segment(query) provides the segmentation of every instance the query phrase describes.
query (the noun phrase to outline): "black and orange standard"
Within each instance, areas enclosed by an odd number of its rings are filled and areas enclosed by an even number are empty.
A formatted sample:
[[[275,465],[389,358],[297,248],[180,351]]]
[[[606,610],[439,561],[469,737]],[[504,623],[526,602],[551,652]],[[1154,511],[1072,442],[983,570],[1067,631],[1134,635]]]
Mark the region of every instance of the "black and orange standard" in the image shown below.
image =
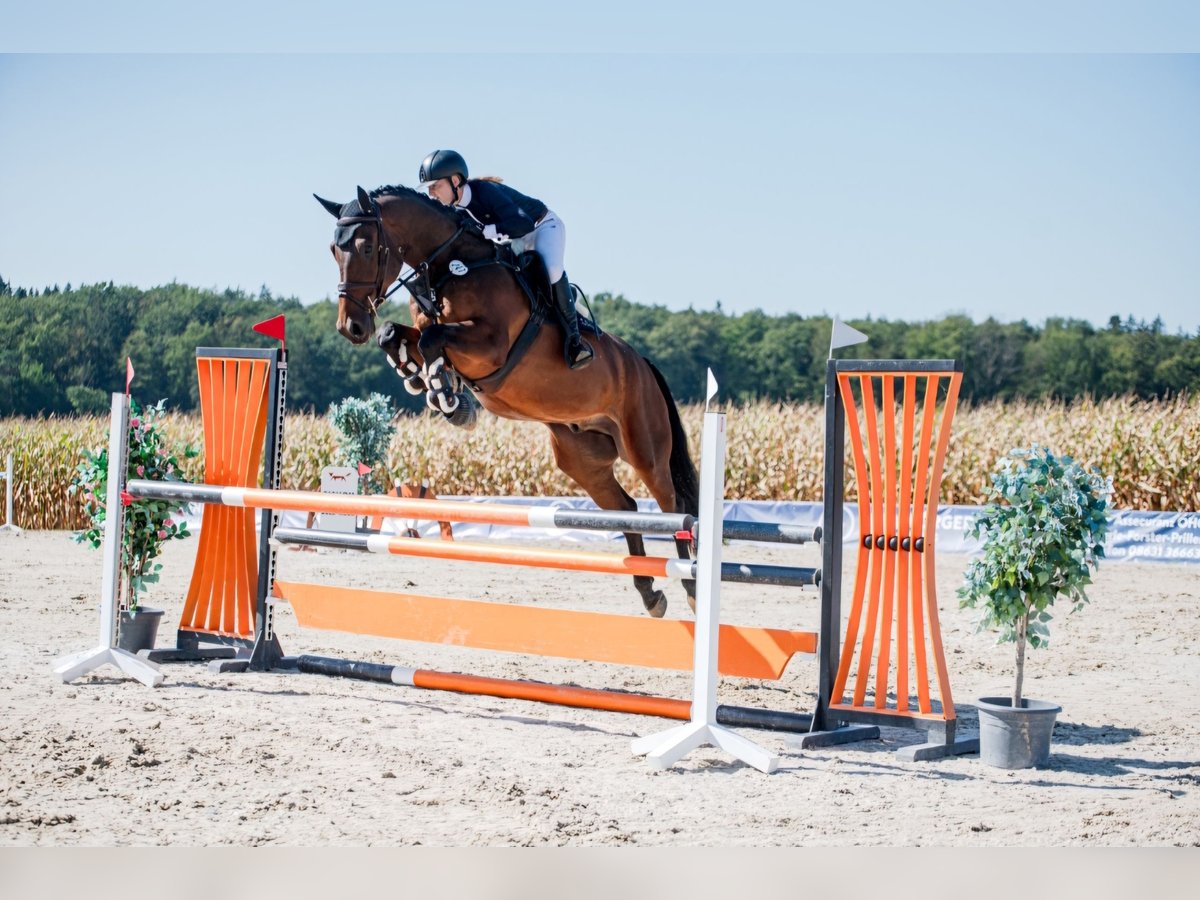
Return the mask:
[[[952,360],[829,360],[827,374],[825,499],[819,696],[813,732],[799,741],[803,748],[859,739],[857,725],[909,727],[929,732],[929,743],[904,748],[900,755],[911,760],[978,751],[978,741],[957,739],[955,710],[940,631],[935,582],[935,540],[940,484],[962,377],[962,364]],[[841,643],[841,579],[832,575],[842,570],[843,508],[857,512],[857,563],[850,606]],[[856,507],[846,505],[843,461],[847,435],[854,464]]]
[[[270,627],[258,628],[260,621],[269,626],[270,609],[268,601],[273,580],[273,553],[269,539],[273,524],[271,510],[263,510],[257,537],[254,509],[207,504],[203,508],[195,565],[178,630],[176,647],[150,651],[149,657],[156,662],[235,658],[239,649],[249,649],[269,666],[282,656]],[[278,489],[283,403],[287,374],[286,351],[279,349],[196,349],[199,395],[204,431],[204,482],[208,484]]]

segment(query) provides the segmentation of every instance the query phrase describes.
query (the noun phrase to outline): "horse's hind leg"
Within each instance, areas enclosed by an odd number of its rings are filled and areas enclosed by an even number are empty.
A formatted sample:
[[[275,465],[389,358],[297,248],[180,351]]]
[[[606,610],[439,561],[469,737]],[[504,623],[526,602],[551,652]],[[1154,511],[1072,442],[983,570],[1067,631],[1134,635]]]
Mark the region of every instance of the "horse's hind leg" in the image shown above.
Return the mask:
[[[636,501],[624,490],[614,476],[613,466],[617,458],[616,445],[608,435],[597,432],[575,432],[562,424],[549,424],[552,447],[558,468],[580,485],[601,509],[634,511],[637,507]],[[654,589],[653,580],[650,576],[634,576],[633,581],[646,610],[652,617],[662,618],[667,608],[667,601],[663,591]],[[626,532],[625,537],[630,555],[646,556],[642,534]]]
[[[624,456],[664,512],[689,513],[695,516],[698,487],[694,469],[687,450],[687,440],[665,383],[650,377],[655,370],[647,363],[647,370],[637,373],[646,377],[629,378],[619,433],[623,441]],[[685,578],[682,582],[690,608],[694,611],[696,603],[696,581]],[[675,541],[678,558],[686,560],[691,557],[691,542],[677,537]]]

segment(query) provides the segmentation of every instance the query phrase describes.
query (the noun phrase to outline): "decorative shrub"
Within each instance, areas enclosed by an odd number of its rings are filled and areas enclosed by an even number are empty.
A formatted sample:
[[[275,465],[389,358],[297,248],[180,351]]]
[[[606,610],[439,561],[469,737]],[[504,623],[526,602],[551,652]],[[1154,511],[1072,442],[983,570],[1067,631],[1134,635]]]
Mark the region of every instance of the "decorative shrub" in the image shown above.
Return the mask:
[[[337,464],[353,466],[360,463],[374,469],[384,461],[395,429],[394,412],[389,398],[375,391],[365,400],[351,397],[330,406],[329,418],[338,436],[338,450],[335,456]],[[360,480],[360,493],[382,493],[390,486],[387,478],[377,476],[374,471]]]
[[[166,541],[191,536],[182,517],[183,503],[138,498],[126,507],[120,567],[121,582],[117,593],[129,609],[136,609],[145,586],[158,582],[161,564],[154,562]],[[164,415],[165,399],[144,409],[131,399],[128,465],[125,479],[144,479],[162,481],[182,481],[178,452],[188,459],[196,457],[199,451],[189,444],[173,452],[165,446],[159,424]],[[75,475],[68,489],[70,494],[81,498],[89,526],[75,534],[74,539],[97,548],[102,547],[107,510],[108,446],[83,451],[84,461],[78,464]]]

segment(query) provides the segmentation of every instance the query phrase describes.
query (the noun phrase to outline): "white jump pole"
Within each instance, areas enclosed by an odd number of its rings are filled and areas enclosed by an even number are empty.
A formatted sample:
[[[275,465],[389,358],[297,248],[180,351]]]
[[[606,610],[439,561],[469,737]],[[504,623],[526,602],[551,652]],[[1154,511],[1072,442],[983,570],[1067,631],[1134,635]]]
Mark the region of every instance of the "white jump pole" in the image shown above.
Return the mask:
[[[124,509],[121,498],[127,466],[129,407],[127,395],[114,392],[112,402],[104,541],[103,577],[101,595],[99,643],[95,648],[61,658],[54,663],[53,670],[64,682],[69,682],[105,664],[111,664],[149,687],[159,686],[165,679],[158,665],[117,647],[118,584],[123,533]]]
[[[5,524],[0,526],[0,532],[11,532],[18,535],[22,534],[22,529],[17,526],[14,521],[13,502],[13,458],[11,452],[7,454],[6,469],[0,476],[6,480],[6,498],[5,507],[6,511]]]
[[[764,773],[774,772],[779,760],[760,746],[718,724],[716,718],[717,699],[716,695],[720,610],[721,562],[726,434],[724,413],[705,411],[702,439],[696,589],[696,617],[694,639],[694,683],[690,722],[655,734],[638,738],[631,743],[634,755],[645,755],[652,768],[667,769],[694,749],[707,745],[716,746]],[[709,400],[715,392],[716,384],[709,370]]]

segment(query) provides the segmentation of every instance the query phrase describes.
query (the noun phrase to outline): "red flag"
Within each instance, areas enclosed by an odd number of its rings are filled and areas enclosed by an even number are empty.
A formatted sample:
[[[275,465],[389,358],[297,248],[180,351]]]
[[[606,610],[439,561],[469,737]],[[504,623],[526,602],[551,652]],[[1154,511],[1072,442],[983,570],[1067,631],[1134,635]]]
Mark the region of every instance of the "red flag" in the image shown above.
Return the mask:
[[[360,462],[358,465],[358,473],[361,478],[373,471],[372,468],[365,465]]]
[[[127,357],[126,382],[126,395],[129,396],[131,383],[134,377],[135,371],[130,357]]]
[[[253,331],[280,341],[284,348],[286,348],[285,329],[285,316],[281,314],[253,325]]]

